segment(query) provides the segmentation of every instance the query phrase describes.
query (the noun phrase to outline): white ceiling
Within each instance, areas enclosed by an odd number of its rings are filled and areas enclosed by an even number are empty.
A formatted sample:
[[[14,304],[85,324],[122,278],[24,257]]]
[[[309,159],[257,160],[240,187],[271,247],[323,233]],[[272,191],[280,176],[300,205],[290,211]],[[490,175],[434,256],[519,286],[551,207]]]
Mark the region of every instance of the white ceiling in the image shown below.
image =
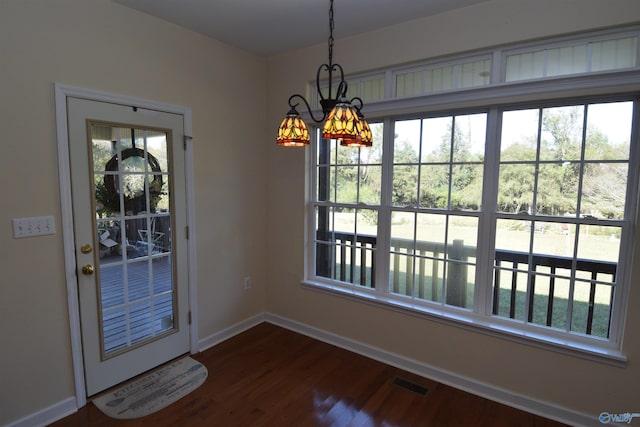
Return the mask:
[[[204,34],[212,38],[260,55],[270,55],[327,42],[329,34],[329,0],[113,0],[118,3]],[[475,4],[488,0],[337,0],[334,5],[334,39],[345,37]]]

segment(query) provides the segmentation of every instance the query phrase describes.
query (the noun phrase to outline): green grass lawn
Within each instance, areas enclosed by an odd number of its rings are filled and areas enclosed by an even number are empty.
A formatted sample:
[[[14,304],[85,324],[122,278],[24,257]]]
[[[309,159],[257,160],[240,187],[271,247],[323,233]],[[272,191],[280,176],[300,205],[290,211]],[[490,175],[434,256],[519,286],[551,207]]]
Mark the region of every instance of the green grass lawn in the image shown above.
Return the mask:
[[[407,283],[407,275],[404,271],[394,275],[392,270],[390,289],[392,293],[409,296],[414,296],[419,299],[443,303],[442,280],[438,280],[437,288],[434,293],[431,276],[425,277],[420,288],[417,283],[413,291],[411,283]],[[532,323],[547,327],[547,316],[549,300],[547,287],[538,285],[533,299],[532,318]],[[556,290],[554,294],[550,327],[562,330],[567,330],[568,298],[562,296],[563,292]],[[609,304],[595,301],[591,335],[608,338],[610,310]],[[589,307],[588,299],[583,300],[577,296],[574,296],[570,331],[578,333],[586,333]],[[527,320],[526,307],[526,286],[518,286],[515,292],[515,308],[514,319],[523,321]],[[511,291],[510,287],[501,287],[499,291],[498,316],[510,317]],[[447,304],[472,309],[474,288],[473,283],[467,283],[463,300],[452,298],[447,299]],[[356,266],[354,270],[354,283],[365,286],[371,286],[371,270],[367,269],[365,282],[360,284],[360,267]],[[347,265],[346,272],[346,281],[349,281],[350,269]],[[339,271],[340,264],[336,264],[336,271]]]
[[[595,303],[594,308],[591,336],[608,337],[610,310],[609,304]],[[586,333],[589,306],[588,302],[574,299],[573,306],[571,324],[571,331],[579,333]],[[567,324],[568,298],[555,297],[553,300],[553,306],[551,323],[550,327],[562,330],[567,330]],[[547,326],[547,321],[548,298],[546,295],[534,294],[532,323]],[[511,294],[511,289],[500,289],[499,296],[499,304],[498,316],[509,317],[509,310]],[[516,290],[515,303],[515,319],[521,320],[525,320],[526,292]]]
[[[610,305],[596,302],[594,308],[591,335],[602,337],[608,337],[610,310]],[[579,333],[586,333],[589,307],[588,301],[584,301],[574,298],[570,330]],[[556,294],[553,299],[552,316],[550,327],[562,330],[567,330],[568,298],[561,297]],[[532,318],[532,323],[547,326],[547,314],[549,302],[548,293],[536,292],[533,299]],[[415,296],[421,295],[423,299],[443,303],[441,285],[434,295],[430,277],[424,281],[425,285],[423,290],[416,289]],[[499,291],[498,316],[510,317],[511,288],[501,288]],[[526,291],[515,289],[515,319],[524,321],[526,318]],[[411,296],[411,290],[407,291],[407,287],[405,283],[406,275],[399,274],[399,282],[395,288],[392,283],[391,288],[395,293]],[[474,288],[473,283],[468,283],[466,287],[466,297],[465,308],[472,309]],[[447,304],[458,305],[455,301],[448,300]]]
[[[617,262],[620,242],[616,236],[617,228],[588,226],[582,230],[576,244],[574,225],[563,231],[558,223],[545,223],[544,232],[532,232],[522,225],[527,221],[499,220],[496,235],[496,248],[508,251],[528,251],[533,236],[533,252],[551,256],[572,257],[575,253],[578,258]],[[580,333],[586,333],[588,315],[590,286],[588,273],[577,271],[573,292],[573,306],[571,319],[567,319],[569,300],[569,278],[556,278],[550,327]],[[463,297],[449,298],[446,302],[441,290],[432,291],[432,261],[421,278],[411,270],[411,263],[406,262],[413,254],[402,253],[403,259],[399,267],[395,267],[392,259],[390,275],[390,292],[472,309],[474,284],[468,283]],[[392,225],[392,239],[415,239],[427,242],[442,242],[446,227],[443,215],[421,215],[416,225],[411,214],[395,216]],[[611,295],[614,284],[597,284],[591,335],[608,337]],[[465,246],[476,246],[478,232],[476,219],[452,216],[448,230],[448,241],[461,240]],[[536,285],[532,311],[532,323],[546,326],[549,295],[549,279],[543,275],[536,275]],[[526,320],[526,303],[527,273],[519,273],[515,294],[515,319]],[[509,317],[511,292],[511,276],[505,273],[499,293],[498,316]],[[335,229],[352,234],[355,228],[353,213],[336,214]],[[358,221],[358,233],[376,235],[376,225]],[[360,284],[360,266],[356,264],[354,283],[365,286],[371,286],[372,282],[370,271],[366,271],[366,281]],[[476,269],[470,264],[463,280],[473,283]],[[409,289],[414,286],[406,281],[408,276],[417,276],[415,290]],[[439,267],[437,279],[441,288],[443,267]],[[614,278],[599,275],[598,280],[606,282]],[[557,274],[571,276],[570,271]],[[348,273],[342,280],[350,281]]]

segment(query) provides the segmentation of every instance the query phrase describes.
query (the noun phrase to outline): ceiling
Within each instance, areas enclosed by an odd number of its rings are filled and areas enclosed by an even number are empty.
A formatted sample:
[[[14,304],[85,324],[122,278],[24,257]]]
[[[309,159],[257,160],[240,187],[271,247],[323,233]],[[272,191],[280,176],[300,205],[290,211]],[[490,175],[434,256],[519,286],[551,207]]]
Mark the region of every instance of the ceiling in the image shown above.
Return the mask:
[[[120,4],[190,29],[217,40],[253,53],[266,56],[327,42],[329,34],[329,1],[325,0],[113,0]],[[345,37],[475,4],[488,0],[340,0],[334,3],[334,38]]]

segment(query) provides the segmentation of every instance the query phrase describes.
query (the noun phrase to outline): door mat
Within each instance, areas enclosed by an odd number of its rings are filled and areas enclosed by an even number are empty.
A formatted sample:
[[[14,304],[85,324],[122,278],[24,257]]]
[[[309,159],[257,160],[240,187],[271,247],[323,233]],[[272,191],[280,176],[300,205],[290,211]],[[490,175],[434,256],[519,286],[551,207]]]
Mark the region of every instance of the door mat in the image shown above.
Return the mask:
[[[112,418],[123,419],[130,419],[142,417],[155,412],[175,402],[200,386],[207,379],[208,372],[205,366],[189,357],[185,357],[155,371],[93,400],[94,404],[104,413]]]

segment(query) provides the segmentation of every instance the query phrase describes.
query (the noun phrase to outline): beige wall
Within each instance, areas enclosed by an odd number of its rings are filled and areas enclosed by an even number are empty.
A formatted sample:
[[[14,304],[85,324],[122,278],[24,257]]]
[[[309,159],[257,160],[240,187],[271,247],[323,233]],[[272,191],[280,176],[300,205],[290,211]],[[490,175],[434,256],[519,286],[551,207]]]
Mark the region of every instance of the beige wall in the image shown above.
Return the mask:
[[[623,350],[630,360],[626,369],[564,355],[375,307],[302,288],[299,283],[304,271],[304,211],[294,208],[305,203],[305,153],[301,150],[292,151],[270,147],[269,152],[269,232],[270,252],[280,255],[270,259],[268,266],[267,306],[273,313],[413,359],[435,368],[571,410],[596,416],[602,411],[617,412],[637,411],[637,385],[640,381],[640,368],[637,363],[640,356],[640,324],[636,308],[640,303],[640,291],[632,288]],[[628,23],[640,17],[640,2],[633,0],[492,0],[468,8],[347,39],[336,39],[333,59],[342,65],[346,72],[359,72],[412,61],[518,41]],[[326,46],[320,45],[269,59],[269,125],[275,129],[279,119],[287,111],[287,95],[303,90],[307,81],[314,78],[317,67],[326,60]],[[633,271],[632,285],[640,283],[640,267]],[[336,9],[336,31],[346,20]],[[634,266],[640,266],[640,254],[636,251]],[[299,67],[288,67],[287,64],[305,64]],[[635,245],[640,248],[640,232]]]
[[[106,0],[1,0],[0,5],[0,121],[1,136],[0,175],[3,189],[0,211],[0,425],[20,419],[75,395],[71,355],[61,227],[54,103],[54,82],[191,107],[193,114],[194,162],[196,213],[199,340],[265,310],[265,262],[264,253],[266,220],[261,208],[265,202],[266,60],[259,58]],[[56,235],[13,240],[11,218],[54,215]],[[247,274],[253,277],[252,289],[245,293],[242,280]]]
[[[0,156],[0,175],[4,188],[0,211],[0,425],[25,417],[75,395],[72,367],[62,244],[53,87],[54,82],[188,106],[193,110],[199,329],[200,340],[265,310],[489,384],[586,413],[634,411],[640,370],[635,362],[640,352],[640,319],[634,308],[640,301],[640,292],[632,291],[624,350],[630,361],[625,369],[573,358],[307,290],[298,285],[303,276],[305,151],[275,148],[275,130],[282,115],[287,112],[286,97],[303,89],[327,54],[323,45],[264,60],[105,0],[1,0],[0,5],[0,120],[4,155]],[[493,0],[474,7],[336,42],[335,57],[349,73],[512,41],[623,23],[640,15],[640,3],[635,0]],[[58,234],[26,239],[13,239],[11,218],[54,215]],[[242,288],[242,277],[252,275],[254,288],[247,293]],[[252,121],[235,119],[237,110]],[[298,64],[291,70],[280,63]]]

